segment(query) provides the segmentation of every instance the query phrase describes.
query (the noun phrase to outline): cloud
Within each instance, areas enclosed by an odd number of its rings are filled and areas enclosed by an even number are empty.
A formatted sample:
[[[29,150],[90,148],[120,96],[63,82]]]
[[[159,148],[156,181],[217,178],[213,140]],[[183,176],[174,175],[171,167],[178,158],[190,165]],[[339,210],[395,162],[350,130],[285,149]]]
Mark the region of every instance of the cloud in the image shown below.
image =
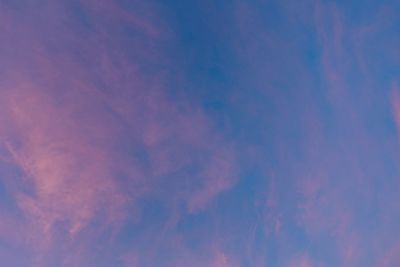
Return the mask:
[[[322,267],[322,266],[315,263],[311,261],[308,255],[306,254],[301,254],[299,255],[293,259],[292,260],[289,264],[290,267],[315,267],[319,266]]]
[[[251,125],[252,135],[255,145],[250,158],[259,175],[256,184],[261,199],[265,199],[262,211],[264,229],[262,238],[250,238],[249,254],[255,264],[260,257],[256,251],[274,251],[265,256],[264,262],[279,263],[287,259],[293,259],[293,265],[313,266],[315,260],[320,264],[328,266],[373,266],[371,257],[378,258],[393,245],[394,239],[390,237],[398,205],[386,206],[396,198],[390,187],[397,188],[398,141],[394,131],[393,114],[397,121],[397,93],[388,93],[395,76],[396,57],[392,50],[398,42],[393,39],[394,22],[390,4],[373,4],[373,10],[379,10],[377,14],[365,6],[319,1],[307,1],[300,4],[284,1],[265,3],[254,1],[250,3],[237,3],[236,14],[238,36],[235,48],[240,62],[252,73],[241,77],[242,87],[249,89],[241,98],[241,111],[247,115],[245,125]],[[305,252],[307,260],[297,257]],[[379,248],[379,244],[385,244],[384,248]]]
[[[95,242],[107,236],[104,247],[111,246],[122,229],[135,218],[136,224],[140,222],[141,200],[150,198],[165,203],[177,201],[188,208],[179,210],[180,213],[196,213],[207,208],[218,195],[232,187],[235,180],[235,152],[223,135],[214,128],[213,123],[195,102],[187,101],[180,103],[168,94],[166,84],[171,77],[165,66],[173,66],[160,43],[170,42],[167,28],[163,26],[154,14],[154,6],[134,2],[127,10],[115,1],[64,2],[35,5],[28,1],[19,8],[3,4],[2,13],[6,21],[2,29],[8,41],[0,45],[15,55],[20,51],[24,56],[6,57],[3,64],[10,66],[4,73],[0,88],[1,116],[0,139],[4,164],[18,170],[18,175],[6,171],[1,180],[17,179],[7,190],[22,216],[14,219],[25,229],[18,238],[6,234],[11,225],[3,221],[1,231],[9,242],[17,240],[18,244],[33,252],[33,266],[48,266],[63,264],[82,266],[96,262],[93,258],[97,253],[92,247]],[[107,257],[114,258],[113,254],[121,254],[126,248],[102,256],[105,263]],[[126,257],[127,265],[138,261],[138,256]],[[146,17],[136,14],[135,7],[147,13]],[[15,25],[16,31],[6,30],[9,23]],[[50,14],[42,18],[43,13]]]
[[[330,3],[322,1],[235,1],[229,4],[206,1],[188,4],[147,1],[102,0],[40,1],[23,0],[18,2],[4,1],[0,2],[0,58],[0,257],[7,266],[199,266],[219,267],[232,266],[289,266],[298,267],[347,266],[393,266],[398,260],[398,179],[400,106],[397,81],[398,39],[395,15],[397,6],[390,3]]]

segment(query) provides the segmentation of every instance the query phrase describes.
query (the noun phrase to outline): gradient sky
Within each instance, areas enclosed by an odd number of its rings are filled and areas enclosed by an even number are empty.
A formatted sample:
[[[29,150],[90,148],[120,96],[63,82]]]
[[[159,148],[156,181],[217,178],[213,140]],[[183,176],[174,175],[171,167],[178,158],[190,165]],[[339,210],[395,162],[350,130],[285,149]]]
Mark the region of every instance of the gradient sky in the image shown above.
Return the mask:
[[[400,262],[400,1],[396,0],[139,0],[0,0],[0,267],[15,267],[399,267]]]

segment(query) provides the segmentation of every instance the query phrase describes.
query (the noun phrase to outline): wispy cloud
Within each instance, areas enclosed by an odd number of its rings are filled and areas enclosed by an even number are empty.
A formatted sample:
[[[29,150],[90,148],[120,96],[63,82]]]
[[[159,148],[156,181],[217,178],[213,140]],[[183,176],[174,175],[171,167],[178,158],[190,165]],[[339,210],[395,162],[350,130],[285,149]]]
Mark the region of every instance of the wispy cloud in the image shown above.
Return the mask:
[[[29,2],[20,8],[2,4],[2,14],[6,15],[4,25],[14,24],[17,31],[10,31],[5,25],[3,31],[8,41],[1,46],[15,54],[22,50],[23,57],[4,57],[9,68],[4,72],[1,86],[1,144],[4,151],[4,166],[14,166],[19,175],[6,172],[2,180],[17,179],[17,185],[9,187],[8,192],[22,214],[21,218],[3,220],[0,228],[7,243],[16,240],[34,254],[32,261],[34,266],[94,264],[91,255],[96,254],[91,244],[109,233],[114,233],[105,243],[111,244],[121,230],[134,214],[140,214],[139,199],[150,197],[166,203],[176,201],[187,207],[179,213],[195,213],[204,209],[222,192],[231,188],[235,180],[234,166],[235,158],[233,148],[213,126],[212,122],[196,103],[180,103],[167,94],[166,82],[171,78],[166,66],[172,66],[161,43],[167,43],[166,28],[158,21],[151,21],[153,6],[133,2],[131,12],[113,1],[89,2],[78,2],[51,3],[47,6],[35,5]],[[18,226],[6,221],[18,220],[24,230],[15,237],[6,233]],[[125,257],[127,265],[137,264],[138,256]],[[147,12],[146,18],[136,14],[135,7]],[[44,13],[51,13],[45,17],[40,16]]]

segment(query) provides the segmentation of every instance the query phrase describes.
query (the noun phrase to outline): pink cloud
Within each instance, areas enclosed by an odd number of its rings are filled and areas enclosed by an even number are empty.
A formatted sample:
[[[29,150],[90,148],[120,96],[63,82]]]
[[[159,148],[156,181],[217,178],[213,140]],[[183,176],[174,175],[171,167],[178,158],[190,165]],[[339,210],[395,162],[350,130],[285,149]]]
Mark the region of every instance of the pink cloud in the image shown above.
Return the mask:
[[[392,106],[394,119],[397,127],[398,127],[398,131],[400,131],[399,126],[400,128],[400,101],[399,90],[397,85],[394,81],[392,84],[390,98]]]
[[[398,266],[399,263],[400,265],[400,255],[399,257],[400,248],[399,244],[395,244],[394,246],[387,251],[386,252],[377,262],[376,267],[391,267]]]
[[[144,70],[148,65],[167,62],[167,57],[161,48],[147,48],[127,57],[127,48],[119,48],[118,38],[126,38],[106,28],[117,29],[122,22],[147,34],[143,37],[138,37],[131,43],[140,46],[157,41],[168,41],[164,33],[168,31],[158,20],[150,21],[109,1],[85,2],[82,9],[95,17],[93,33],[81,34],[69,17],[66,7],[62,4],[52,4],[45,8],[35,7],[24,19],[18,20],[21,15],[5,8],[1,12],[9,15],[7,21],[16,25],[17,31],[7,31],[8,49],[13,42],[15,51],[24,50],[26,57],[14,58],[13,67],[7,70],[0,86],[0,144],[5,152],[1,159],[20,171],[16,181],[8,190],[23,216],[21,223],[25,229],[19,238],[5,234],[10,224],[3,221],[0,227],[6,239],[28,240],[20,243],[35,254],[33,261],[40,267],[57,260],[47,255],[60,253],[58,261],[74,265],[89,263],[90,255],[97,253],[91,247],[91,243],[110,231],[116,233],[134,216],[140,216],[139,199],[153,198],[164,203],[181,202],[192,214],[206,209],[221,193],[231,188],[235,181],[235,152],[229,142],[213,126],[212,122],[195,102],[181,104],[167,95],[165,85],[169,73],[162,71],[155,74],[146,74]],[[141,255],[136,254],[126,258],[127,265],[135,265]],[[53,12],[54,16],[42,21],[37,14],[47,11]],[[32,47],[28,50],[24,38],[33,38],[28,44]],[[151,7],[142,6],[143,10],[152,13]],[[43,26],[43,31],[37,31],[38,24]],[[177,213],[187,213],[185,209]]]
[[[383,54],[390,54],[394,46],[382,41],[381,47],[388,47],[388,51],[382,51],[376,43],[371,44],[374,49],[365,49],[370,45],[367,40],[377,40],[376,36],[389,26],[393,27],[393,16],[386,5],[382,5],[375,19],[354,19],[341,3],[326,3],[322,1],[308,1],[293,5],[286,1],[279,1],[281,15],[286,19],[275,22],[288,32],[277,33],[266,15],[269,7],[260,1],[255,3],[238,3],[235,16],[239,34],[236,50],[241,61],[253,74],[246,82],[257,88],[255,94],[272,100],[268,109],[273,115],[260,118],[254,126],[265,137],[260,139],[271,154],[272,163],[260,160],[263,151],[255,152],[251,158],[260,169],[267,168],[266,186],[261,189],[267,200],[263,209],[265,242],[279,250],[273,255],[280,259],[294,257],[293,266],[315,266],[311,256],[317,255],[322,264],[333,258],[337,260],[339,266],[354,266],[363,265],[362,259],[382,254],[378,244],[390,242],[388,236],[383,237],[382,232],[394,232],[383,227],[392,224],[397,210],[397,202],[394,195],[380,202],[388,184],[397,189],[397,179],[387,174],[386,164],[398,165],[398,148],[386,122],[390,109],[386,96],[387,88],[382,88],[383,78],[376,73],[377,69],[395,70],[382,63],[379,67],[371,63]],[[255,238],[250,238],[247,253],[255,266],[259,261],[254,248]],[[245,110],[253,117],[262,112],[254,99]],[[392,92],[391,97],[393,113],[396,121],[399,113],[397,92]],[[317,248],[309,253],[309,257],[292,255],[303,249],[302,245]],[[313,48],[312,58],[301,59]],[[379,229],[365,229],[368,224],[375,224]],[[298,242],[296,233],[300,235],[302,240]],[[272,142],[264,141],[271,136]],[[313,7],[304,11],[304,6]],[[313,47],[316,37],[317,48]],[[397,57],[390,57],[393,63]],[[276,55],[280,55],[279,60],[275,60]],[[299,45],[291,47],[294,42]],[[290,14],[294,17],[286,18]]]
[[[209,266],[210,267],[239,267],[239,264],[232,259],[232,257],[230,257],[224,253],[220,251],[216,251],[215,254],[214,258]]]
[[[288,266],[291,267],[323,267],[323,265],[318,264],[312,261],[307,254],[303,253],[293,258],[290,262]]]

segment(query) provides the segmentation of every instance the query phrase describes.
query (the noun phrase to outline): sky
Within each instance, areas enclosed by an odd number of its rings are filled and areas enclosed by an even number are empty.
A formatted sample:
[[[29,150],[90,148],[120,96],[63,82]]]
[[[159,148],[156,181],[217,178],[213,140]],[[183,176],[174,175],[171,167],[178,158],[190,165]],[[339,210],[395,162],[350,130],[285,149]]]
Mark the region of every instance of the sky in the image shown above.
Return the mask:
[[[9,267],[400,267],[400,4],[398,0],[301,0],[0,0],[0,266]]]

